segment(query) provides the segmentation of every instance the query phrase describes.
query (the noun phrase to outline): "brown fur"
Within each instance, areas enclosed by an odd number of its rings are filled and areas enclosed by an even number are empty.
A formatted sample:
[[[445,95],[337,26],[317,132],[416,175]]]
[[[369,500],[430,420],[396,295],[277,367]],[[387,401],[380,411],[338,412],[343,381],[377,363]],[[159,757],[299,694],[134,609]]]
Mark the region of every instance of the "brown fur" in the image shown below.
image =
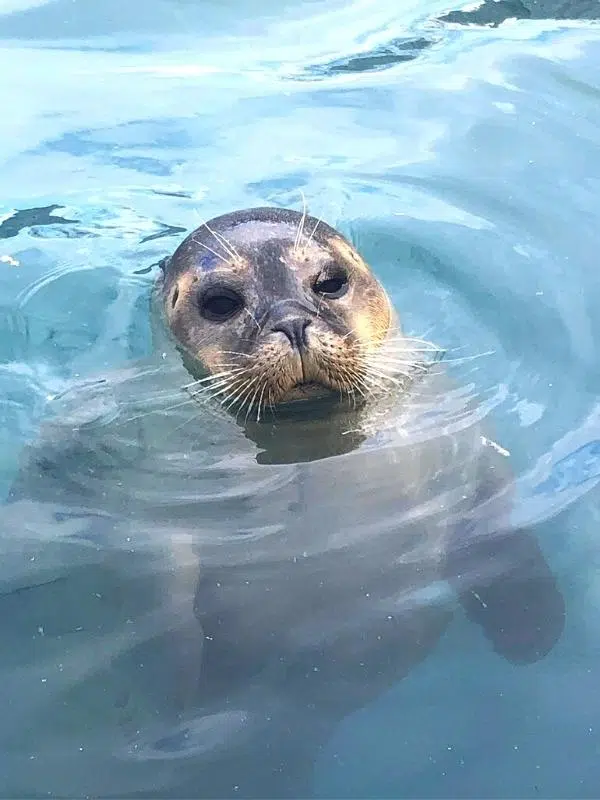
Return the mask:
[[[197,377],[215,375],[230,371],[230,384],[221,391],[221,397],[240,409],[262,404],[271,406],[307,395],[308,385],[312,394],[336,392],[359,400],[368,394],[369,362],[391,335],[399,335],[398,322],[385,290],[352,245],[330,226],[312,217],[287,210],[263,208],[228,214],[210,221],[186,238],[165,267],[159,292],[168,325]],[[208,287],[235,291],[245,305],[229,319],[216,321],[203,318],[201,296]],[[273,323],[273,315],[286,306],[285,318],[299,317],[306,321],[306,350],[300,355]],[[316,280],[334,278],[342,273],[347,279],[347,292],[339,298],[325,297],[314,290]]]

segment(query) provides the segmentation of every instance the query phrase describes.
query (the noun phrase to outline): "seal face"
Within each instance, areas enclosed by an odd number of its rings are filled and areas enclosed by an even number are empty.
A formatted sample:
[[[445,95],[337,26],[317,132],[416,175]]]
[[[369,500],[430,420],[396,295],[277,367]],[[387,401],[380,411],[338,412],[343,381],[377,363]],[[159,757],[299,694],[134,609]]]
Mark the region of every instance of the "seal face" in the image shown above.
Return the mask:
[[[205,385],[230,410],[252,412],[258,420],[265,407],[333,393],[359,404],[389,377],[393,383],[389,351],[397,342],[398,331],[396,317],[386,292],[353,246],[332,227],[313,217],[295,211],[272,208],[254,208],[217,217],[188,235],[164,266],[159,291],[163,311],[171,331],[185,355],[186,364],[195,377],[205,375]]]

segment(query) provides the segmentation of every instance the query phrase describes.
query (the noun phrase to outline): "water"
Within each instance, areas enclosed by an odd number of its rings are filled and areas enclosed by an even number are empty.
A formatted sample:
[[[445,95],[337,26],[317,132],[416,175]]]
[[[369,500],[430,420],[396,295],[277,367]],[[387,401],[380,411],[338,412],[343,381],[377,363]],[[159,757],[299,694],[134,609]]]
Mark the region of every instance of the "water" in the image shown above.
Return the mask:
[[[452,353],[479,358],[455,363],[452,373],[478,397],[518,479],[514,519],[535,529],[568,603],[566,632],[548,657],[519,668],[495,655],[476,627],[457,617],[434,650],[402,680],[337,726],[325,742],[315,770],[315,793],[324,797],[595,797],[599,781],[597,575],[599,395],[600,285],[597,266],[600,213],[600,10],[596,0],[487,2],[477,9],[449,8],[446,2],[307,2],[226,4],[157,0],[143,4],[5,0],[0,5],[2,89],[0,271],[3,492],[8,493],[22,446],[35,438],[47,401],[69,378],[123,365],[150,352],[147,296],[159,262],[199,222],[231,209],[263,204],[301,207],[301,190],[315,213],[349,235],[389,290],[408,330],[428,336]],[[150,793],[183,797],[177,766],[161,771],[160,760],[138,762],[134,772],[106,771],[104,731],[114,715],[127,734],[144,722],[151,739],[167,704],[165,668],[151,646],[163,623],[150,618],[138,629],[139,651],[127,640],[100,636],[102,613],[81,600],[103,578],[101,550],[75,542],[69,551],[52,545],[52,535],[32,510],[19,537],[4,538],[1,578],[3,631],[0,795],[74,795],[97,768],[90,794]],[[116,713],[100,665],[148,662],[141,691],[153,700],[142,710]],[[184,745],[171,730],[162,751],[195,754],[236,733],[243,721],[234,710],[196,727]],[[154,571],[169,571],[167,553],[136,543],[143,563],[103,563],[127,588]],[[248,496],[268,491],[247,477]],[[57,581],[39,590],[22,589],[44,580]],[[123,615],[138,613],[124,602]]]

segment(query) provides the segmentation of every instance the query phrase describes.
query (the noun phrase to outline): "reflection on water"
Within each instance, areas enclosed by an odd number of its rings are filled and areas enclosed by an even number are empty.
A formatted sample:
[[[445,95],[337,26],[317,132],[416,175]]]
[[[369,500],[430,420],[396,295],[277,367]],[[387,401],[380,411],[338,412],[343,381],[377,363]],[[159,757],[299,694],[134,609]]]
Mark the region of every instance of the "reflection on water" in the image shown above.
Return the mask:
[[[69,220],[53,214],[53,212],[60,207],[55,204],[42,208],[35,208],[20,210],[10,214],[4,218],[0,224],[0,238],[10,238],[18,235],[20,231],[26,228],[34,228],[38,226],[51,225],[63,223],[69,224],[75,222],[75,220]]]
[[[346,73],[376,71],[385,69],[394,65],[417,58],[421,51],[433,43],[426,39],[420,38],[418,39],[395,39],[361,54],[348,55],[340,59],[334,59],[327,63],[314,65],[306,69],[306,77],[313,79],[319,76],[328,76]]]
[[[267,785],[276,796],[399,797],[594,797],[598,787],[597,485],[600,473],[598,227],[600,52],[597,3],[522,0],[451,9],[447,1],[372,4],[366,0],[227,4],[169,0],[144,4],[13,0],[1,8],[0,66],[11,79],[3,84],[0,252],[0,351],[2,486],[0,597],[3,640],[0,793],[6,796],[265,796]],[[160,262],[199,221],[232,209],[257,205],[300,206],[302,190],[312,210],[348,235],[387,286],[407,331],[438,343],[454,388],[415,390],[412,418],[382,415],[366,430],[348,421],[276,422],[248,429],[182,402],[183,367],[151,329],[147,298]],[[498,476],[510,467],[516,479],[512,497],[474,477],[476,466],[489,457]],[[84,390],[67,391],[73,378],[88,381]],[[58,427],[40,427],[54,415]]]
[[[461,24],[497,26],[508,20],[529,19],[582,20],[600,19],[600,6],[595,0],[532,0],[484,0],[480,3],[461,10],[454,10],[440,17],[442,21]]]

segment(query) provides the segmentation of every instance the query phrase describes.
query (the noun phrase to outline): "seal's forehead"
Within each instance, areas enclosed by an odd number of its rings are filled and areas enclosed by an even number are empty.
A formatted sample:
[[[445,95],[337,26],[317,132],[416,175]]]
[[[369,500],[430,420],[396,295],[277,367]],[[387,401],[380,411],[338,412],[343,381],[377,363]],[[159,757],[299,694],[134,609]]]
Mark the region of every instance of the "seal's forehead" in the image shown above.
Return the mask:
[[[294,240],[297,229],[293,224],[255,220],[250,220],[221,230],[204,225],[192,234],[191,241],[199,251],[194,259],[196,268],[203,273],[218,270],[242,272],[250,268],[257,253],[270,245],[277,244],[283,248]]]
[[[195,267],[201,273],[224,270],[242,273],[254,266],[256,258],[263,254],[276,259],[295,271],[299,269],[320,267],[327,261],[337,262],[357,271],[369,274],[370,269],[351,244],[334,230],[324,225],[320,230],[318,222],[303,226],[287,220],[264,220],[248,220],[226,227],[211,227],[207,224],[195,231],[190,238],[190,253],[194,250]]]
[[[298,229],[295,225],[285,222],[251,220],[246,222],[240,223],[220,234],[230,242],[248,246],[263,245],[266,241],[281,240],[279,241],[294,240]]]

